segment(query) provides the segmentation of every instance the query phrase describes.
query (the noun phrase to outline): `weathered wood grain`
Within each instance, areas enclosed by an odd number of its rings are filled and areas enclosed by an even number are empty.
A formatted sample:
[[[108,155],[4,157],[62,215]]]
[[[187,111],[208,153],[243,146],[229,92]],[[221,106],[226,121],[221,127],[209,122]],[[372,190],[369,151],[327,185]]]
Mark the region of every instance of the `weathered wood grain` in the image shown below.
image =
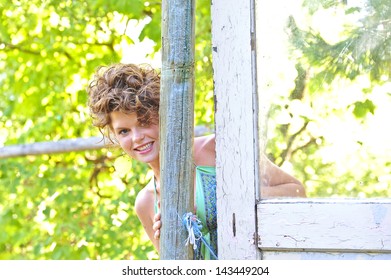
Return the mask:
[[[192,259],[192,246],[184,246],[188,234],[182,224],[182,216],[188,212],[194,212],[193,170],[193,158],[192,151],[193,147],[194,109],[194,18],[195,0],[162,0],[162,60],[161,83],[160,116],[160,141],[161,149],[160,156],[161,178],[161,217],[162,223],[160,243],[160,259]]]

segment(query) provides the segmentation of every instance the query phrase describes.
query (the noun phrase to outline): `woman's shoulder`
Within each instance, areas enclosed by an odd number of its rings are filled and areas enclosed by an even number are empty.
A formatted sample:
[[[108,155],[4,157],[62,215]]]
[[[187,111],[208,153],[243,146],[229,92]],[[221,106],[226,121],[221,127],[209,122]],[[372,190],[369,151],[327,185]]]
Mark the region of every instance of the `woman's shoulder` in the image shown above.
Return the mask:
[[[210,135],[202,136],[194,138],[194,160],[196,165],[211,166],[215,166],[215,159],[216,155],[215,148],[215,136],[216,135],[212,134]]]
[[[199,151],[207,149],[210,150],[215,150],[215,135],[213,134],[209,135],[208,135],[196,137],[194,139],[194,147],[195,151]]]

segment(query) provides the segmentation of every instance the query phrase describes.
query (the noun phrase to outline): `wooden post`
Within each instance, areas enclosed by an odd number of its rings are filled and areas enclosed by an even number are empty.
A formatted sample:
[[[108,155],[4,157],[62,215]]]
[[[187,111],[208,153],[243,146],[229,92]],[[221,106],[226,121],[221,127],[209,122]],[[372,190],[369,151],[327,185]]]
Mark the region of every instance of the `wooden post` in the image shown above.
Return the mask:
[[[256,259],[260,257],[257,247],[256,210],[256,200],[258,184],[258,134],[257,125],[258,121],[257,112],[255,64],[254,4],[253,0],[214,0],[212,7],[212,34],[214,79],[216,102],[216,155],[217,203],[218,231],[218,247],[219,259]]]
[[[160,156],[161,178],[161,219],[162,223],[160,243],[160,259],[192,259],[192,246],[185,246],[187,236],[187,232],[182,224],[182,216],[188,212],[194,212],[194,178],[193,157],[192,153],[193,147],[194,111],[194,26],[195,0],[162,0],[162,61],[161,84],[160,115],[160,142],[161,147]]]

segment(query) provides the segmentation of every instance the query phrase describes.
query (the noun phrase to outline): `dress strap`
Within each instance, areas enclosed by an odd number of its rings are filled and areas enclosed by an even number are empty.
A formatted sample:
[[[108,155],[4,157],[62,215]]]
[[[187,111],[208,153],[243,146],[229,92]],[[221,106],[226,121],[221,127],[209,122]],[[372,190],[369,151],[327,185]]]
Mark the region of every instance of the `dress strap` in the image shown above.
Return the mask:
[[[156,180],[154,176],[152,179],[153,180],[154,190],[154,210],[155,214],[158,213],[158,206],[157,191]]]

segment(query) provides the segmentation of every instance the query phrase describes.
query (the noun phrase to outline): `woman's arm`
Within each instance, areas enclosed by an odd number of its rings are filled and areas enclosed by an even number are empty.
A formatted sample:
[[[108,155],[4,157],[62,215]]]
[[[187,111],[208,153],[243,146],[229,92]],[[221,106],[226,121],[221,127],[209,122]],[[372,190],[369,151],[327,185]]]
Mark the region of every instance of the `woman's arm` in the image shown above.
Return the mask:
[[[305,190],[303,184],[298,180],[284,171],[276,165],[271,162],[264,154],[261,158],[261,198],[274,197],[306,197]],[[195,138],[194,149],[195,153],[194,154],[195,161],[197,165],[202,165],[215,166],[216,164],[215,160],[216,156],[215,147],[215,134]]]
[[[135,210],[138,217],[143,226],[146,233],[156,249],[159,253],[159,239],[155,237],[156,233],[154,229],[155,218],[154,207],[154,199],[153,192],[148,191],[147,187],[143,188],[138,194],[136,198],[135,205]],[[160,234],[160,232],[157,233]]]
[[[303,184],[298,180],[294,177],[290,175],[274,164],[264,155],[261,160],[261,198],[280,197],[306,197],[305,190]]]

